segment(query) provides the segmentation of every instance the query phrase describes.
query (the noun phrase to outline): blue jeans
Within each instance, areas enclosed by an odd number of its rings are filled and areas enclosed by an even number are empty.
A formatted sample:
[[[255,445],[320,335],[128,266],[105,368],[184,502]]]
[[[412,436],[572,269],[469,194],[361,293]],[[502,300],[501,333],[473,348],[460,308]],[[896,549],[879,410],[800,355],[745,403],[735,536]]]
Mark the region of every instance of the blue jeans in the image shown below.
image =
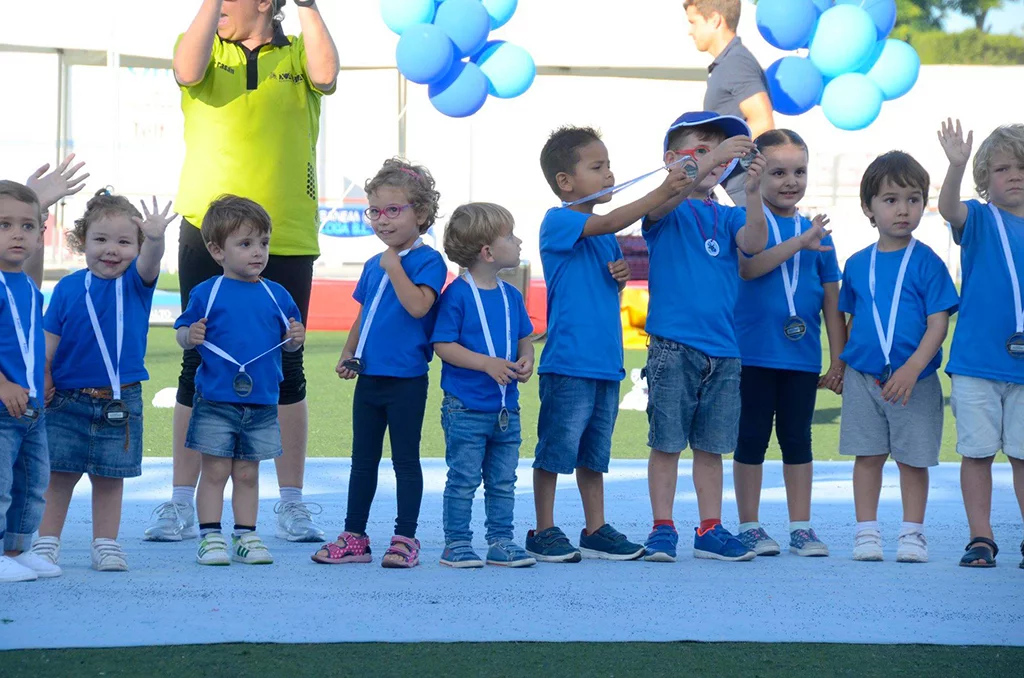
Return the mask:
[[[86,395],[79,390],[58,390],[46,408],[47,436],[50,447],[50,467],[53,472],[81,473],[110,478],[128,478],[140,476],[143,451],[143,408],[142,385],[135,385],[124,390],[121,395],[129,414],[128,425],[114,426],[104,422],[103,409],[111,401]]]
[[[540,410],[538,421],[538,440],[533,467],[553,473],[571,474],[580,466],[602,474],[608,472],[614,426],[617,418],[620,399],[620,382],[542,373],[539,378]]]
[[[27,551],[31,546],[34,534],[39,528],[45,506],[44,493],[48,485],[50,472],[45,417],[42,413],[37,420],[13,419],[4,407],[0,406],[0,536],[5,551]]]
[[[470,525],[474,495],[482,480],[484,485],[486,541],[490,544],[500,540],[511,540],[513,536],[513,520],[516,476],[521,440],[521,428],[519,410],[510,410],[508,428],[503,432],[499,425],[499,413],[468,410],[458,398],[447,394],[443,398],[441,421],[446,441],[446,460],[448,471],[443,504],[443,522],[446,544],[473,541]]]
[[[208,455],[216,457],[258,462],[275,458],[282,455],[282,445],[276,405],[246,405],[208,401],[197,393],[194,398],[185,444],[186,448]]]

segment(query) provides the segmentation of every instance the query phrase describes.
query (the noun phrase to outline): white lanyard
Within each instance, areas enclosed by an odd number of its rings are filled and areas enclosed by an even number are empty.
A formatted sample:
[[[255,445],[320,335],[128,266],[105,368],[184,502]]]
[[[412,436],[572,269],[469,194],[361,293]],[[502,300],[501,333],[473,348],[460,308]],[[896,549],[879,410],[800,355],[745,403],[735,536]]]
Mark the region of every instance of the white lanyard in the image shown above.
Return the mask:
[[[26,337],[14,295],[7,283],[4,273],[0,272],[0,282],[5,288],[19,346],[26,369],[26,378],[31,398],[37,398],[37,391],[34,372],[36,359],[35,353],[36,313],[37,304],[36,289],[34,283],[26,276],[29,285],[31,298],[31,316],[28,336]]]
[[[881,348],[887,365],[891,365],[890,356],[894,338],[897,317],[904,280],[911,256],[916,244],[916,239],[911,238],[903,256],[896,283],[889,316],[888,333],[884,332],[876,301],[876,265],[877,243],[872,247],[869,274],[869,283],[874,321]]]
[[[801,256],[801,251],[797,250],[793,258],[793,272],[791,278],[788,269],[787,262],[781,263],[781,270],[785,293],[791,317],[796,317],[795,296],[798,285]],[[778,246],[783,242],[779,227],[775,217],[767,206],[762,207],[771,227]],[[795,224],[795,237],[799,237],[802,232],[802,218],[797,213],[794,220]]]
[[[994,216],[1009,272],[1014,298],[1016,321],[1016,333],[1024,333],[1024,306],[1022,302],[1021,288],[1003,219],[997,207],[993,203],[988,204]]]
[[[372,323],[374,319],[385,290],[389,282],[389,277],[385,271],[369,308],[366,314],[365,319],[360,328],[360,333],[354,358],[361,359]],[[410,252],[418,247],[422,244],[422,238],[419,238],[409,249],[399,252],[398,257],[403,258]]]
[[[124,325],[123,282],[123,275],[115,279],[116,301],[116,331],[117,367],[114,366],[100,326],[95,308],[90,295],[91,282],[93,277],[91,271],[87,271],[85,278],[85,295],[86,305],[92,327],[110,383],[114,400],[121,400],[120,362],[122,353]]]
[[[280,348],[291,340],[286,339],[275,346],[244,363],[239,362],[225,351],[207,340],[200,344],[215,354],[232,363],[239,366],[239,372],[245,372],[245,366]],[[219,276],[215,282],[208,301],[204,317],[209,319],[211,310],[225,276]],[[260,279],[260,283],[278,310],[287,332],[290,325],[288,320],[269,287],[264,280]]]
[[[467,272],[465,276],[470,287],[475,301],[489,356],[493,358],[497,357],[485,311],[479,290],[471,274]],[[510,319],[510,308],[503,280],[497,279],[498,287],[502,294],[505,316],[506,342],[505,361],[511,362],[512,349]],[[499,385],[502,397],[502,409],[506,409],[506,401],[507,385]]]
[[[691,155],[687,155],[681,157],[670,163],[638,177],[612,187],[607,188],[575,201],[569,202],[562,201],[562,207],[570,207],[592,201],[609,194],[613,194],[628,188],[641,181],[662,171],[669,170],[676,166],[689,162],[691,164],[686,168],[684,168],[690,178],[695,178],[699,171],[697,167],[696,161]],[[728,172],[735,166],[736,161],[732,161],[734,162],[722,176],[726,176]]]

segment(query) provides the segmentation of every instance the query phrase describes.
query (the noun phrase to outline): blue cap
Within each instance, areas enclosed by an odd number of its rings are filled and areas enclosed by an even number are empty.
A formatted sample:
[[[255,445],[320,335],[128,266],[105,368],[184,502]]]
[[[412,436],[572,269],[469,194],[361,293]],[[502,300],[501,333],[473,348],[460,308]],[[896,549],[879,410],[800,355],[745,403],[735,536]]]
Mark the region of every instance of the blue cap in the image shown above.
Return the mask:
[[[667,130],[664,141],[664,152],[669,151],[669,137],[674,130],[685,127],[691,127],[705,125],[712,125],[720,128],[727,138],[738,136],[752,136],[751,130],[745,121],[738,117],[729,115],[722,115],[709,111],[700,111],[698,112],[687,112],[678,117]]]

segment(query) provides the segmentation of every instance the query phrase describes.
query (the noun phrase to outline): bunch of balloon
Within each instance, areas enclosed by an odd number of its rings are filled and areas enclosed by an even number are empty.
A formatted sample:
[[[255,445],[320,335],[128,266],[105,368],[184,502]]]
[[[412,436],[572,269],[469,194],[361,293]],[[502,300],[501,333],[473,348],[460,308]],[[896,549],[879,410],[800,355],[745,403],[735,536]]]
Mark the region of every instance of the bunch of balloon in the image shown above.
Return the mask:
[[[909,92],[917,81],[920,68],[920,59],[914,48],[906,42],[888,37],[896,23],[897,9],[895,0],[760,0],[757,5],[756,20],[761,35],[773,46],[787,51],[807,49],[807,56],[785,56],[773,63],[766,71],[770,94],[775,110],[786,115],[800,115],[820,104],[826,118],[837,128],[851,131],[866,128],[878,117],[884,101],[893,100]]]
[[[530,88],[536,76],[536,66],[530,53],[522,47],[500,40],[489,40],[490,32],[506,24],[517,10],[518,0],[380,0],[381,14],[387,26],[400,37],[396,51],[396,67],[409,81],[428,86],[428,95],[433,106],[444,115],[460,118],[472,115],[481,109],[489,96],[506,99],[520,96]]]

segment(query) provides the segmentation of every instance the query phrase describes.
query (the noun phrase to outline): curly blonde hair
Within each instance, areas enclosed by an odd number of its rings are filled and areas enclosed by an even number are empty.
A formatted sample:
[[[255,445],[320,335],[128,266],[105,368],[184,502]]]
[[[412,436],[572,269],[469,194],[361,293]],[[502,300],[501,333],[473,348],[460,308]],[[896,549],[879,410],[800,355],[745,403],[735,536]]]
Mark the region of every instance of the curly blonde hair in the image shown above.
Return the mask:
[[[990,166],[992,157],[995,153],[1001,151],[1012,155],[1020,162],[1024,163],[1024,124],[1011,124],[997,127],[981,144],[975,156],[973,164],[973,177],[978,195],[987,201],[989,197]]]
[[[368,197],[373,195],[384,186],[400,189],[404,191],[410,204],[413,205],[418,217],[425,217],[425,221],[420,227],[420,233],[426,233],[438,218],[440,193],[435,189],[435,182],[430,172],[426,167],[412,164],[402,158],[393,158],[386,161],[376,175],[365,183],[364,191]]]
[[[84,215],[80,218],[75,220],[73,229],[66,234],[67,247],[71,250],[78,253],[84,253],[87,233],[90,226],[102,217],[121,216],[142,218],[142,214],[126,197],[113,194],[109,187],[100,190],[88,201]],[[137,229],[137,236],[140,247],[144,239],[141,229]]]
[[[504,229],[511,230],[514,226],[513,216],[505,207],[491,203],[470,203],[457,207],[444,230],[444,250],[450,260],[467,269],[478,259],[482,248],[489,245],[502,236]]]

